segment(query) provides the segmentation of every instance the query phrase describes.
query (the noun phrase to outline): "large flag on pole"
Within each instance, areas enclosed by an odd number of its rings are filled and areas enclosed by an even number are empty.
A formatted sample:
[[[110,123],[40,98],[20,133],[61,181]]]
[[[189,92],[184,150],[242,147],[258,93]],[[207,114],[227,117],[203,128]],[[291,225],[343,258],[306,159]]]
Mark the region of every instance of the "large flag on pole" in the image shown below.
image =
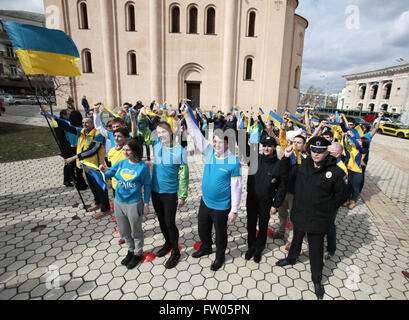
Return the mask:
[[[81,72],[75,63],[80,57],[76,46],[70,37],[62,31],[49,29],[36,26],[5,21],[1,21],[17,54],[26,75],[39,74],[45,74],[59,76],[80,76]]]

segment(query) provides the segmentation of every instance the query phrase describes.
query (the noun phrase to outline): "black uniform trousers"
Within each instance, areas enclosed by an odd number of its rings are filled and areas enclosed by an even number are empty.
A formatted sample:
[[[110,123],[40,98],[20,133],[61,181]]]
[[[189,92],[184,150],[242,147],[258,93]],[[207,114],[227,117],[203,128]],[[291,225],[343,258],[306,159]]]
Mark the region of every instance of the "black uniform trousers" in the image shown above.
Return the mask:
[[[307,233],[309,250],[309,258],[311,267],[312,281],[315,283],[321,283],[322,277],[322,272],[324,264],[323,262],[324,240],[325,233]],[[290,261],[295,262],[299,255],[301,251],[304,236],[306,232],[298,230],[294,224],[293,234],[293,238],[287,259]]]
[[[177,193],[169,194],[159,194],[153,191],[151,193],[153,206],[158,218],[161,231],[165,239],[165,245],[172,249],[178,249],[179,232],[175,222],[176,217],[177,207],[178,198]]]
[[[230,208],[226,210],[215,210],[207,207],[202,198],[201,201],[198,216],[198,226],[199,236],[202,243],[201,250],[212,250],[212,229],[213,225],[215,226],[216,242],[216,258],[225,256],[225,251],[227,247],[227,228],[228,216],[230,212]]]
[[[86,178],[89,186],[94,196],[94,200],[96,205],[101,205],[101,210],[102,212],[106,212],[110,210],[110,206],[108,193],[108,189],[106,188],[105,187],[105,191],[100,187],[96,181],[93,176],[88,173],[85,173]]]
[[[257,253],[261,253],[264,249],[266,244],[268,225],[270,217],[271,202],[263,202],[255,200],[251,200],[247,199],[247,221],[248,241],[248,245],[249,249],[254,247]],[[257,221],[259,226],[259,232],[257,236],[256,231]]]

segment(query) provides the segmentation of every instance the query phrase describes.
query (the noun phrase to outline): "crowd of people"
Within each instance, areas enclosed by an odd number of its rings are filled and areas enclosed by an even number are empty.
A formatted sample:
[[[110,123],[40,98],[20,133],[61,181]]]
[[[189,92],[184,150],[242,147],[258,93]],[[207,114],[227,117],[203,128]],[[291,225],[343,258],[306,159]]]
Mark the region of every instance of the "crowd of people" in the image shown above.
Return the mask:
[[[224,265],[228,238],[227,233],[228,223],[236,222],[242,195],[242,162],[249,166],[246,201],[247,227],[247,251],[244,258],[260,263],[266,244],[270,216],[278,214],[279,226],[270,236],[274,239],[286,239],[287,258],[275,262],[277,266],[294,265],[301,251],[303,240],[307,235],[312,278],[317,299],[322,299],[325,292],[322,282],[323,261],[334,256],[336,249],[336,218],[338,210],[342,205],[350,209],[355,207],[363,187],[371,140],[378,130],[380,120],[374,128],[347,121],[343,115],[334,114],[322,120],[307,109],[298,112],[297,118],[287,113],[277,123],[277,117],[264,119],[261,111],[256,118],[235,108],[225,116],[223,112],[202,112],[199,107],[194,111],[183,100],[176,109],[153,103],[146,107],[139,100],[134,107],[127,103],[105,124],[102,117],[104,106],[99,102],[91,110],[84,96],[82,103],[86,114],[83,118],[79,111],[62,110],[55,129],[64,159],[64,185],[71,187],[73,182],[79,191],[87,188],[83,175],[83,170],[95,203],[88,211],[100,211],[93,216],[98,219],[112,213],[105,180],[112,180],[111,186],[114,197],[114,211],[120,235],[128,247],[128,255],[120,262],[130,270],[142,261],[144,238],[141,218],[148,213],[151,199],[165,242],[156,253],[157,258],[171,253],[164,266],[169,269],[174,268],[180,259],[177,210],[185,205],[188,197],[189,169],[187,143],[189,135],[196,151],[204,155],[204,169],[202,181],[202,193],[198,213],[198,232],[202,245],[191,257],[198,258],[213,253],[213,240],[212,231],[214,226],[216,254],[210,269],[216,271]],[[152,171],[144,160],[150,163],[152,154]],[[325,237],[327,241],[326,255],[324,248]],[[208,134],[213,123],[213,135]]]

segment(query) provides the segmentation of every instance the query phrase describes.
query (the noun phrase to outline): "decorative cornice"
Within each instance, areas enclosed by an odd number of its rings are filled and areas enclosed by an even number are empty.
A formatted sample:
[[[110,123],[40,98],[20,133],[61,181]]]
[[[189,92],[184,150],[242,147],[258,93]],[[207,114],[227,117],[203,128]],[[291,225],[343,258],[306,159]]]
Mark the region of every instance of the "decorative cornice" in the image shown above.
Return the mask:
[[[397,73],[409,72],[409,63],[407,64],[394,66],[386,68],[370,71],[359,73],[341,76],[347,80],[351,80],[358,79],[373,77],[379,76],[390,75]]]

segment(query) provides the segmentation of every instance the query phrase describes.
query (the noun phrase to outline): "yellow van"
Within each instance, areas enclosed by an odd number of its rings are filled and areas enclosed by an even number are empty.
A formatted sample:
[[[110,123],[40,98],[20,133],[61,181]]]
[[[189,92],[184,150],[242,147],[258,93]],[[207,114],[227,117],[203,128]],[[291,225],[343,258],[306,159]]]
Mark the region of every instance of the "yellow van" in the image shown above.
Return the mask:
[[[409,126],[406,125],[402,123],[385,123],[387,122],[380,124],[379,131],[380,133],[388,135],[396,136],[400,138],[409,138]]]

